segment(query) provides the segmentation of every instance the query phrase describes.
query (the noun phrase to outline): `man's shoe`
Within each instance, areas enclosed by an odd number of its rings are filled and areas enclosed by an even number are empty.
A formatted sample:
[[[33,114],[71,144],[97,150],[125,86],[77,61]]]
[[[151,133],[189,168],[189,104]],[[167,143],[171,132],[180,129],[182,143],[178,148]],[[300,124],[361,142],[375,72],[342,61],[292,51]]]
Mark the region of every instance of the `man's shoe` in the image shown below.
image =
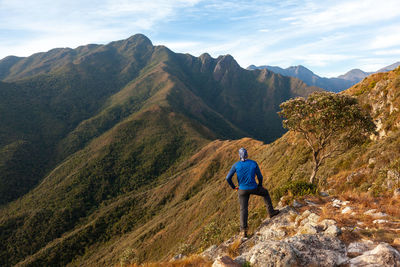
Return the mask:
[[[248,237],[247,233],[247,229],[245,230],[241,230],[240,234],[239,235],[240,238],[247,238]]]
[[[269,215],[269,217],[270,219],[279,214],[280,212],[281,211],[277,210],[274,209]]]

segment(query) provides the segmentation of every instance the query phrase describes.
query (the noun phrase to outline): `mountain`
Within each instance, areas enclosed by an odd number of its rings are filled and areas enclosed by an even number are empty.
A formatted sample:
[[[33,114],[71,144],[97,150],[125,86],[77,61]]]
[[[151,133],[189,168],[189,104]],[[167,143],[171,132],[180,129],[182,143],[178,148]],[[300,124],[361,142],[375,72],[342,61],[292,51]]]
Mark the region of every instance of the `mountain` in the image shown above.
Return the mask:
[[[354,84],[360,81],[371,74],[373,73],[369,72],[369,73],[363,71],[359,69],[353,69],[342,75],[338,76],[339,79],[342,79],[350,81],[354,83]]]
[[[285,69],[275,66],[268,66],[266,65],[258,67],[254,65],[250,65],[247,69],[251,70],[260,69],[267,69],[276,73],[286,76],[294,77],[299,79],[303,81],[307,84],[311,86],[316,86],[332,92],[340,92],[351,87],[353,85],[359,82],[371,74],[375,73],[391,71],[400,65],[400,62],[398,62],[383,68],[375,72],[365,72],[359,69],[353,69],[344,74],[339,76],[335,78],[327,78],[318,76],[308,69],[301,65],[297,66],[292,66]]]
[[[218,159],[215,149],[225,142],[208,145],[212,141],[220,139],[236,139],[248,136],[267,142],[273,141],[284,133],[277,111],[280,103],[292,97],[305,96],[319,88],[308,86],[298,79],[282,76],[266,70],[249,71],[242,69],[230,55],[213,58],[206,53],[197,58],[187,54],[177,54],[163,46],[153,46],[148,38],[141,34],[105,45],[87,45],[74,49],[64,48],[36,54],[26,58],[8,57],[0,61],[0,113],[0,203],[0,266],[19,265],[92,265],[96,262],[114,264],[125,251],[123,240],[138,242],[134,253],[139,261],[164,257],[172,250],[168,238],[175,244],[187,238],[189,230],[200,231],[206,222],[196,221],[195,216],[206,219],[210,202],[204,202],[199,194],[205,187],[216,186],[213,192],[219,188],[220,182],[212,182],[217,171],[220,176],[224,172],[230,150],[224,150],[225,156]],[[181,229],[177,222],[192,226],[181,232],[171,231],[162,240],[167,242],[160,245],[156,234],[167,229]],[[218,204],[227,196],[224,192],[211,198]]]
[[[400,62],[397,62],[395,63],[380,69],[374,73],[386,72],[396,69],[399,65],[400,67]]]
[[[267,69],[273,72],[278,73],[282,75],[291,77],[295,77],[305,82],[306,84],[319,87],[329,91],[335,92],[339,92],[349,87],[354,84],[354,82],[343,78],[326,78],[320,77],[308,69],[301,65],[297,66],[293,66],[285,69],[275,66],[263,66],[257,67],[252,65],[246,68],[250,70],[261,69]]]

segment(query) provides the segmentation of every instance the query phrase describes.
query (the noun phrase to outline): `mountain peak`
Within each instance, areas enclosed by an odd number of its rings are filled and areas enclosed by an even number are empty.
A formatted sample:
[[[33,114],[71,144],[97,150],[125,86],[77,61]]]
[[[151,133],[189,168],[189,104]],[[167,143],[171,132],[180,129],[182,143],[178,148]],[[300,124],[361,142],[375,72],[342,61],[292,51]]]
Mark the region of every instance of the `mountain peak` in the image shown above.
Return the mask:
[[[361,80],[369,75],[370,73],[365,72],[359,69],[353,69],[342,75],[338,76],[338,78],[351,81],[355,83]]]
[[[220,80],[227,74],[232,72],[236,72],[236,70],[240,69],[240,66],[232,56],[228,54],[229,55],[219,56],[217,59],[217,63],[214,69],[214,78],[219,81]]]
[[[142,43],[146,45],[153,45],[151,41],[148,37],[143,34],[136,34],[130,37],[125,40],[126,41],[129,43]]]

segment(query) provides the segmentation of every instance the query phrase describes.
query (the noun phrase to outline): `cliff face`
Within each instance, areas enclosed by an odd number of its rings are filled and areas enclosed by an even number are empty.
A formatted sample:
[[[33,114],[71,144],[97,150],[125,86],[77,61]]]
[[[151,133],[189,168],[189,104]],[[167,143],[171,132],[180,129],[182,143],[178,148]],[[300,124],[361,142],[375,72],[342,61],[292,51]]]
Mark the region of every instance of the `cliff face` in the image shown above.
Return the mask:
[[[399,92],[400,84],[400,69],[398,68],[393,71],[382,73],[373,74],[364,79],[358,84],[343,92],[357,97],[362,105],[366,108],[369,109],[376,123],[380,137],[385,137],[398,130],[400,126],[400,90]]]

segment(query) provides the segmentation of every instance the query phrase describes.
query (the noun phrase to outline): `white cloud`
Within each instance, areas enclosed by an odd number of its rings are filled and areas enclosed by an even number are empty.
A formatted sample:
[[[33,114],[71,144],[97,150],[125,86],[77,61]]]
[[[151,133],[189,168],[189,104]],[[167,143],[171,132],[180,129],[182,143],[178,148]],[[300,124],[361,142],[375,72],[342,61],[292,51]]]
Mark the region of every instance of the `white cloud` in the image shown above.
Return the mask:
[[[383,27],[375,34],[373,39],[370,45],[369,44],[369,49],[381,49],[393,47],[400,47],[400,24],[395,24],[397,25],[392,25],[388,27]]]
[[[375,55],[384,56],[400,55],[400,49],[393,49],[389,50],[386,49],[384,50],[375,51],[374,53]]]
[[[26,56],[34,52],[45,51],[55,47],[73,47],[89,43],[103,43],[126,38],[136,33],[141,32],[149,36],[154,43],[165,45],[174,51],[198,55],[207,52],[216,57],[222,54],[232,54],[243,67],[253,64],[260,65],[270,64],[284,66],[303,64],[317,72],[343,73],[350,68],[382,64],[399,55],[400,39],[400,7],[397,0],[387,0],[379,4],[372,0],[342,0],[338,1],[294,0],[274,1],[252,0],[244,1],[228,0],[224,1],[212,0],[155,0],[151,1],[133,0],[98,0],[94,6],[93,1],[81,0],[38,0],[34,1],[12,0],[0,0],[0,58],[12,54]],[[372,59],[364,63],[359,59]]]

